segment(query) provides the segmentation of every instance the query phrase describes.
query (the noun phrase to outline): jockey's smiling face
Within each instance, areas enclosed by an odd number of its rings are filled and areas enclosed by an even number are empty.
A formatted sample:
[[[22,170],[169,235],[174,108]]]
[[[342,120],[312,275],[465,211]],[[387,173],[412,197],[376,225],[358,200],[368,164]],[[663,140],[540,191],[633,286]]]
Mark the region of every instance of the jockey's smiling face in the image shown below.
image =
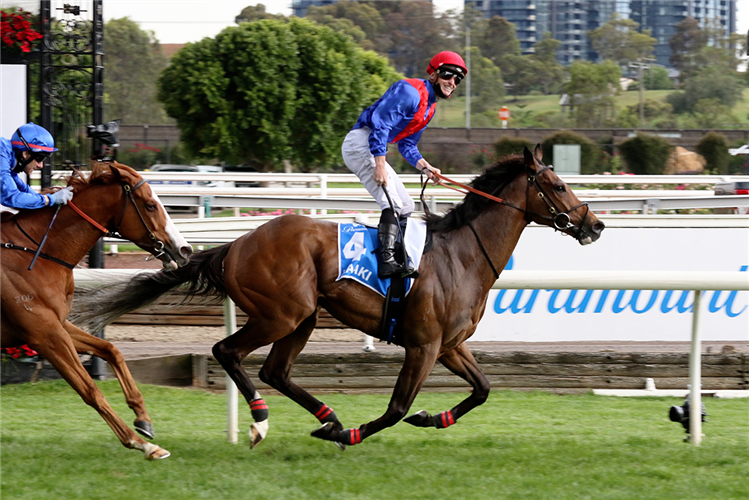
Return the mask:
[[[457,86],[463,78],[463,72],[451,66],[446,66],[444,67],[440,67],[435,73],[437,76],[437,82],[445,98],[449,98]]]

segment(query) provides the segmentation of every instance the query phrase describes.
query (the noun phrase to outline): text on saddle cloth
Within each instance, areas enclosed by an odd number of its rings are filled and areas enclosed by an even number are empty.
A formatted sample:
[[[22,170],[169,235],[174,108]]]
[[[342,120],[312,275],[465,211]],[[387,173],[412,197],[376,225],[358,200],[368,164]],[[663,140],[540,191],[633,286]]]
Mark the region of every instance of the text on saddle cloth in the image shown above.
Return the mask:
[[[339,224],[338,237],[338,249],[339,271],[336,281],[345,278],[354,280],[368,287],[385,298],[391,279],[379,279],[377,275],[377,256],[375,252],[379,245],[377,235],[377,228],[355,223]],[[405,235],[406,250],[411,266],[417,270],[423,253],[427,233],[425,221],[415,219],[408,219]],[[406,282],[406,295],[410,290],[413,279],[409,278]]]

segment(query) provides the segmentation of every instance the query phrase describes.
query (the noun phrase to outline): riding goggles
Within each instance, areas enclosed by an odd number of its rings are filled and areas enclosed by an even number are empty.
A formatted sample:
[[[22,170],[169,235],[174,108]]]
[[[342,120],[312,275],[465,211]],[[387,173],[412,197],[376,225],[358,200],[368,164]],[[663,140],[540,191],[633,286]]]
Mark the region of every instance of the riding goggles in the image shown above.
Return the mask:
[[[51,152],[41,151],[34,151],[22,135],[18,130],[18,136],[30,154],[30,159],[41,163],[47,158],[51,156]]]
[[[445,68],[439,68],[437,71],[439,77],[445,80],[449,80],[455,77],[455,84],[457,85],[461,82],[464,77],[460,72],[451,69]]]

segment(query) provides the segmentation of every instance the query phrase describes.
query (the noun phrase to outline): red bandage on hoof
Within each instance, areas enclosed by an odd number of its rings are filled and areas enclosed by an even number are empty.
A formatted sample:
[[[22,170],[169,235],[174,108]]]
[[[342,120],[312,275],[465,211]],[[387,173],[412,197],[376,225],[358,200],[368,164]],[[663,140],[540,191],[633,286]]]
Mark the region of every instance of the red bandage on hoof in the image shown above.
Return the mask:
[[[434,419],[435,427],[440,428],[445,428],[455,424],[455,420],[453,416],[452,411],[446,411],[441,413],[434,416],[433,419]]]
[[[251,400],[250,405],[251,413],[254,421],[259,422],[267,420],[268,416],[268,407],[266,403],[263,399],[256,399],[252,401]]]
[[[321,423],[332,422],[336,422],[337,418],[334,412],[331,408],[324,404],[313,414]]]
[[[340,432],[338,439],[335,440],[346,445],[354,445],[359,443],[362,441],[360,429],[347,429]]]

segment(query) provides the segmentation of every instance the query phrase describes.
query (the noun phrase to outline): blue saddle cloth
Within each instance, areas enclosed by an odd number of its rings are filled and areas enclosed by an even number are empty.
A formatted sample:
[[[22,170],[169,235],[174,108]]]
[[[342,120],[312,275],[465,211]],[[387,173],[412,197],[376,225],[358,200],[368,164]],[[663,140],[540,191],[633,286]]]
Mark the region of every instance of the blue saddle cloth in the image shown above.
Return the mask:
[[[356,223],[339,224],[338,239],[339,272],[336,281],[346,278],[355,280],[385,297],[392,279],[379,279],[377,275],[377,259],[376,250],[379,246],[376,227],[371,227]],[[420,262],[426,236],[426,227],[423,221],[409,220],[405,238],[409,262],[417,270]],[[413,282],[413,278],[407,278],[406,283],[406,295],[410,290]]]

